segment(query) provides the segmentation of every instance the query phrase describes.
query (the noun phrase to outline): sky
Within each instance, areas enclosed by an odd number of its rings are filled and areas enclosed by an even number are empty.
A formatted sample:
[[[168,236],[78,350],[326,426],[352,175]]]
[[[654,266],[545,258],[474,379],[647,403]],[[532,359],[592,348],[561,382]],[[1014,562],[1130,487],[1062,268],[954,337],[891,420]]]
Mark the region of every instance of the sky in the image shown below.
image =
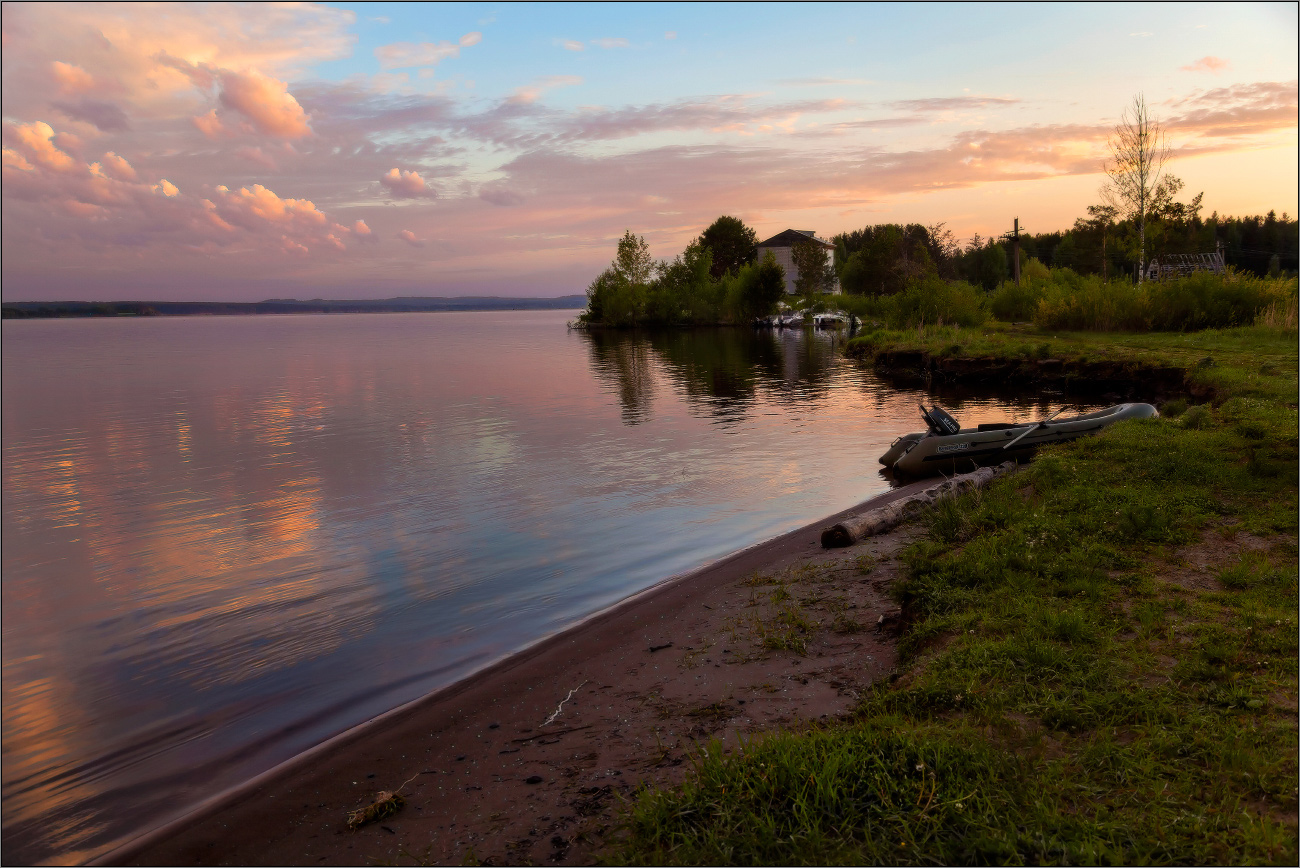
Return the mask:
[[[645,237],[655,257],[672,258],[719,215],[738,216],[765,238],[791,227],[825,236],[884,222],[943,223],[961,239],[1006,233],[1015,217],[1031,233],[1067,229],[1098,200],[1108,136],[1139,92],[1165,128],[1173,152],[1167,169],[1185,181],[1183,200],[1204,191],[1204,214],[1297,213],[1297,8],[1295,4],[365,4],[99,4],[6,2],[3,6],[3,300],[230,300],[482,295],[553,296],[580,293],[609,262],[625,229]]]

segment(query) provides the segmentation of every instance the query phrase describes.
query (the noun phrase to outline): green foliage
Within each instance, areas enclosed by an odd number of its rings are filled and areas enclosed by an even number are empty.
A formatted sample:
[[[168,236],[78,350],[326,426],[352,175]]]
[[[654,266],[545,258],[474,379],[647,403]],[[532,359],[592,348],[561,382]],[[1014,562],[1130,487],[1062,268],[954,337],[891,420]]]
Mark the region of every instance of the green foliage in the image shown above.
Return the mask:
[[[650,308],[650,321],[668,323],[710,324],[721,321],[724,314],[724,298],[722,285],[711,278],[712,251],[697,241],[692,241],[683,253],[670,262],[661,263],[653,289],[654,302]]]
[[[656,263],[650,255],[646,241],[628,231],[619,242],[614,262],[587,287],[588,306],[581,318],[585,323],[624,328],[647,325],[713,324],[727,317],[724,288],[711,278],[712,250],[694,241],[675,260]]]
[[[973,244],[967,255],[966,272],[968,279],[988,292],[992,291],[1008,277],[1008,257],[1004,246],[994,242],[990,239],[986,245],[980,247]]]
[[[756,257],[757,237],[756,232],[737,218],[726,216],[721,216],[705,229],[698,240],[700,245],[710,250],[713,255],[709,273],[713,279],[718,280],[728,273],[735,274],[744,266],[753,263]]]
[[[932,276],[910,284],[904,291],[891,296],[843,297],[837,300],[842,308],[867,323],[878,322],[890,328],[910,328],[925,324],[941,325],[945,324],[972,327],[984,323],[988,317],[985,297],[974,287],[962,281],[948,281]]]
[[[1028,321],[1032,318],[1051,281],[1051,271],[1035,258],[1030,258],[1022,269],[1022,284],[1018,286],[1013,282],[1003,282],[989,300],[989,310],[995,318],[1008,322]]]
[[[649,252],[648,246],[643,236],[637,237],[627,229],[624,236],[619,242],[613,267],[619,277],[634,286],[644,286],[651,280],[654,267],[654,261]]]
[[[736,280],[738,286],[740,315],[745,319],[769,315],[775,312],[777,303],[785,296],[785,273],[781,265],[777,263],[772,252],[768,251],[761,262],[742,269]]]
[[[1082,278],[1066,270],[1052,270],[1049,282],[1033,284],[1032,292],[1039,294],[1039,302],[1033,313],[1034,322],[1042,328],[1105,331],[1184,331],[1251,324],[1268,309],[1293,304],[1298,287],[1295,279],[1277,280],[1238,274],[1214,275],[1208,271],[1169,281],[1134,284],[1127,281],[1105,281],[1095,275]],[[1008,303],[993,308],[1011,314],[1013,306]],[[1011,298],[1013,293],[1004,287],[1000,292]]]
[[[809,241],[796,243],[791,250],[792,263],[799,276],[795,280],[795,291],[806,298],[818,293],[828,292],[833,287],[834,273],[827,255],[827,251],[818,244]]]

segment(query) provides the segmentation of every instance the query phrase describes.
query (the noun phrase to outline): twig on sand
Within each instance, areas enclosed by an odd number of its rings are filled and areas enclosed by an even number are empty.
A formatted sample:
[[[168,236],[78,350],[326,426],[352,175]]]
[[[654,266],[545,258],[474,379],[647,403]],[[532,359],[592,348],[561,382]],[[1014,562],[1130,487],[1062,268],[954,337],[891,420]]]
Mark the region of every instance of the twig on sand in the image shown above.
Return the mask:
[[[560,713],[563,706],[579,689],[588,682],[584,679],[578,686],[569,691],[568,695],[559,704],[556,709],[547,720],[540,725],[543,727],[553,722]]]
[[[347,825],[349,829],[355,830],[368,823],[389,817],[397,813],[406,802],[401,794],[402,788],[424,772],[420,772],[405,781],[393,791],[380,791],[376,796],[374,802],[362,808],[349,812],[347,819]]]

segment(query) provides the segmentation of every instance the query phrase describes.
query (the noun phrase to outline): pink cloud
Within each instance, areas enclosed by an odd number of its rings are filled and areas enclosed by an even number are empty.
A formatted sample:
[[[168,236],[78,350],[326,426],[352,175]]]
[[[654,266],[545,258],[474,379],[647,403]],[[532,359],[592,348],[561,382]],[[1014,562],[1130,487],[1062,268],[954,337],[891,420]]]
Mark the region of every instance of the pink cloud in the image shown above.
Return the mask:
[[[235,151],[235,155],[246,161],[273,171],[278,168],[277,164],[273,158],[269,155],[260,147],[244,146]]]
[[[225,135],[226,131],[216,109],[212,109],[206,114],[192,118],[193,125],[209,139],[217,139]]]
[[[962,96],[956,97],[929,98],[898,101],[890,103],[891,107],[902,111],[931,112],[951,111],[985,107],[991,105],[1010,105],[1020,103],[1020,99],[1010,98]]]
[[[182,73],[201,91],[218,90],[218,100],[222,107],[243,116],[254,130],[263,134],[288,139],[311,136],[310,118],[290,92],[286,83],[255,70],[243,74],[208,63],[193,64],[162,52],[157,59],[162,66]],[[227,129],[214,109],[204,115],[193,119],[193,123],[210,138],[214,138]]]
[[[418,238],[412,231],[403,229],[397,233],[397,237],[413,247],[422,248],[427,244],[424,240]]]
[[[1228,61],[1214,56],[1206,56],[1188,65],[1179,68],[1184,71],[1195,72],[1209,72],[1215,74],[1225,71],[1231,67]]]
[[[1286,82],[1258,82],[1208,90],[1174,102],[1173,106],[1183,112],[1168,119],[1168,128],[1172,131],[1201,138],[1226,138],[1259,135],[1295,127],[1297,112],[1297,80]]]
[[[68,172],[76,168],[77,162],[73,157],[61,150],[53,144],[54,130],[47,124],[40,121],[16,125],[4,124],[5,139],[10,139],[30,162],[47,169],[57,172]]]
[[[407,171],[394,168],[381,178],[379,182],[397,198],[433,198],[437,195],[435,190],[427,185],[423,178],[416,171]]]
[[[356,220],[352,227],[351,231],[356,237],[360,241],[364,243],[378,243],[379,239],[373,232],[364,220]]]
[[[85,142],[77,135],[64,131],[55,134],[52,139],[53,144],[60,150],[75,156],[81,156],[85,147]]]
[[[306,255],[310,252],[307,247],[296,241],[285,236],[281,236],[281,245],[284,252],[297,255]]]
[[[385,70],[422,66],[434,66],[445,59],[457,57],[462,47],[468,47],[478,44],[483,36],[478,32],[469,32],[460,38],[456,44],[446,41],[435,43],[421,43],[399,42],[377,47],[373,53]]]
[[[287,88],[285,83],[257,72],[242,74],[222,69],[219,78],[222,89],[219,99],[222,105],[232,109],[247,117],[256,129],[264,134],[286,138],[299,138],[310,135],[309,117]]]
[[[4,148],[2,152],[3,156],[3,167],[17,172],[26,173],[30,173],[35,171],[35,167],[20,154],[15,150],[8,148]]]
[[[59,61],[53,61],[51,67],[53,76],[63,92],[73,94],[93,90],[95,86],[95,78],[79,66]]]
[[[479,198],[491,204],[499,206],[513,206],[521,204],[526,200],[522,194],[504,187],[483,188],[479,193]]]
[[[125,159],[110,151],[103,154],[102,165],[108,175],[113,178],[120,181],[138,181],[136,170]]]
[[[556,75],[539,79],[529,86],[517,88],[506,102],[512,104],[530,104],[536,101],[545,91],[559,87],[577,85],[582,83],[583,79],[577,76],[567,75]]]
[[[296,224],[301,227],[312,227],[323,226],[327,221],[326,215],[317,209],[314,203],[305,199],[281,198],[271,190],[259,184],[254,184],[251,188],[245,187],[234,193],[224,186],[216,187],[218,212],[229,221],[257,228],[260,221],[279,224]]]

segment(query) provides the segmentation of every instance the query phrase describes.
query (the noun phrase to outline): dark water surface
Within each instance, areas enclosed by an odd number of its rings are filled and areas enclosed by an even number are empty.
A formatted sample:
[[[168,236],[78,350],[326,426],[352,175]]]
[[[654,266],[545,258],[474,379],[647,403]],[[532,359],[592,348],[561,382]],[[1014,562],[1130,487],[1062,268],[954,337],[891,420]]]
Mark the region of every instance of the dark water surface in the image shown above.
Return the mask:
[[[84,861],[354,724],[438,688],[658,581],[857,503],[888,487],[875,459],[899,433],[917,429],[917,392],[894,390],[835,353],[835,336],[720,329],[637,336],[566,331],[574,311],[8,321],[3,328],[3,861]],[[951,404],[963,423],[1034,417],[1059,403],[982,399]]]

